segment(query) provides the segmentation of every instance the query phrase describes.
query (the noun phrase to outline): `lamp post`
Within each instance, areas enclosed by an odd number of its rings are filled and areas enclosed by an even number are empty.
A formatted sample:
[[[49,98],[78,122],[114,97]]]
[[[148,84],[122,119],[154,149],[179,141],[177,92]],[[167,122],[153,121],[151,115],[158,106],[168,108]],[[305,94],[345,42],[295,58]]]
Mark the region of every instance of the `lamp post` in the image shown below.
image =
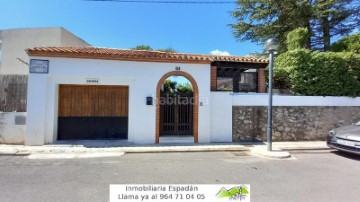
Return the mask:
[[[268,151],[272,151],[272,87],[273,69],[274,55],[278,49],[279,45],[279,41],[277,39],[273,38],[269,39],[268,39],[265,44],[265,48],[269,53],[269,82],[268,93],[269,97],[268,110],[268,115],[267,119],[268,119],[267,138],[267,144],[268,142],[267,149]]]

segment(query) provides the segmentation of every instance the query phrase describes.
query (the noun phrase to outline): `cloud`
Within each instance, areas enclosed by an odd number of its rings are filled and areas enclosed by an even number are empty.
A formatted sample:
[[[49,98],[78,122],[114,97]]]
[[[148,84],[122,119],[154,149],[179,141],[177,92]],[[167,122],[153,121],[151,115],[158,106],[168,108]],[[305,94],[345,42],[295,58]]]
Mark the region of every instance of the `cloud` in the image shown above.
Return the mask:
[[[210,52],[212,55],[217,55],[228,56],[231,54],[227,51],[222,51],[215,49],[217,50],[214,50]]]

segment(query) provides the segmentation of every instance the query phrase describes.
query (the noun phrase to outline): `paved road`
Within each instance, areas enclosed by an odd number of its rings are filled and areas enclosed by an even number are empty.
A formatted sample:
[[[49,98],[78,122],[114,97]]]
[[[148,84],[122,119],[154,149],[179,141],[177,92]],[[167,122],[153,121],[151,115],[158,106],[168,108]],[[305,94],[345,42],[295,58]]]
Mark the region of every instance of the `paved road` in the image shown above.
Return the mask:
[[[121,157],[105,158],[54,160],[31,160],[21,157],[0,156],[0,201],[108,201],[109,189],[109,184],[148,183],[185,184],[189,183],[226,184],[251,184],[252,201],[280,202],[315,201],[337,201],[341,202],[360,201],[360,157],[327,150],[323,151],[311,151],[291,152],[295,159],[285,160],[271,160],[247,155],[243,153],[223,152],[143,154],[128,154]]]

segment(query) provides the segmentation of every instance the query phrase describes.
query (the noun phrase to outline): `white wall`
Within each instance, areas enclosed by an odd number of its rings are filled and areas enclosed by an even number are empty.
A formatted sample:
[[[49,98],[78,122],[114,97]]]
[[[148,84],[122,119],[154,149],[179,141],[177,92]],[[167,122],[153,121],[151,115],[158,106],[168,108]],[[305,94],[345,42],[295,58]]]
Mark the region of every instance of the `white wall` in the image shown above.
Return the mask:
[[[24,142],[24,138],[26,131],[26,112],[0,112],[0,143],[3,144],[23,144]]]
[[[35,47],[54,46],[90,46],[85,41],[72,34],[63,28],[61,27],[50,27],[48,28],[32,28],[12,29],[0,30],[0,40],[2,41],[2,45],[1,49],[2,55],[0,63],[0,74],[28,74],[28,66],[17,59],[18,58],[28,63],[29,58],[25,51],[26,49]]]
[[[30,145],[41,145],[55,142],[57,137],[58,84],[86,84],[86,78],[99,78],[99,85],[129,85],[129,122],[128,141],[136,143],[155,143],[155,118],[156,106],[147,106],[145,102],[146,97],[149,96],[156,98],[156,87],[159,80],[163,75],[171,71],[174,71],[176,66],[180,66],[182,71],[189,73],[197,82],[199,89],[199,97],[210,98],[210,65],[206,64],[190,64],[137,62],[106,60],[84,59],[58,58],[39,58],[35,57],[31,59],[45,59],[50,60],[49,74],[29,74],[28,89],[28,115],[27,132],[25,140],[25,144]],[[206,143],[210,142],[210,111],[211,101],[209,103],[199,107],[199,143]]]
[[[60,45],[63,46],[92,46],[89,44],[85,41],[71,32],[61,27],[61,38]]]
[[[346,97],[324,96],[291,96],[273,95],[273,106],[360,106],[360,97],[356,98]],[[268,94],[248,94],[234,93],[232,97],[233,106],[268,106],[269,97]]]
[[[232,97],[230,93],[228,92],[211,92],[211,142],[232,142]]]

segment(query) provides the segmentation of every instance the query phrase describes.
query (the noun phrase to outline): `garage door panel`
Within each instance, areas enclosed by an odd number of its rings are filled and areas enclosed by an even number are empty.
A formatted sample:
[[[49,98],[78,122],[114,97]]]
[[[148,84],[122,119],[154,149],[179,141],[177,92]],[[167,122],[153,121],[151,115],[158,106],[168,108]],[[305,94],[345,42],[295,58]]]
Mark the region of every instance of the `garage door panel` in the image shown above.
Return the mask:
[[[89,90],[89,99],[90,97],[89,103],[90,101],[89,105],[91,106],[89,116],[97,116],[98,114],[99,109],[99,105],[98,98],[99,100],[99,95],[98,93],[99,89],[94,87],[90,87]]]
[[[58,140],[80,140],[113,139],[127,139],[127,135],[128,131],[126,126],[128,125],[128,121],[127,117],[59,117],[59,125],[62,127],[59,127],[59,133]]]
[[[79,96],[78,101],[79,99],[79,105],[77,113],[78,116],[91,116],[91,105],[90,100],[91,100],[89,96],[89,88],[87,87],[85,87],[79,91]]]
[[[128,86],[112,86],[68,85],[60,85],[59,90],[59,102],[58,135],[58,140],[83,139],[127,139],[128,127]]]
[[[115,102],[114,105],[114,114],[117,116],[128,116],[128,102],[125,101],[128,100],[128,94],[125,92],[129,89],[115,89],[115,92],[112,93],[115,94],[115,99],[118,100],[119,100],[119,102]]]

